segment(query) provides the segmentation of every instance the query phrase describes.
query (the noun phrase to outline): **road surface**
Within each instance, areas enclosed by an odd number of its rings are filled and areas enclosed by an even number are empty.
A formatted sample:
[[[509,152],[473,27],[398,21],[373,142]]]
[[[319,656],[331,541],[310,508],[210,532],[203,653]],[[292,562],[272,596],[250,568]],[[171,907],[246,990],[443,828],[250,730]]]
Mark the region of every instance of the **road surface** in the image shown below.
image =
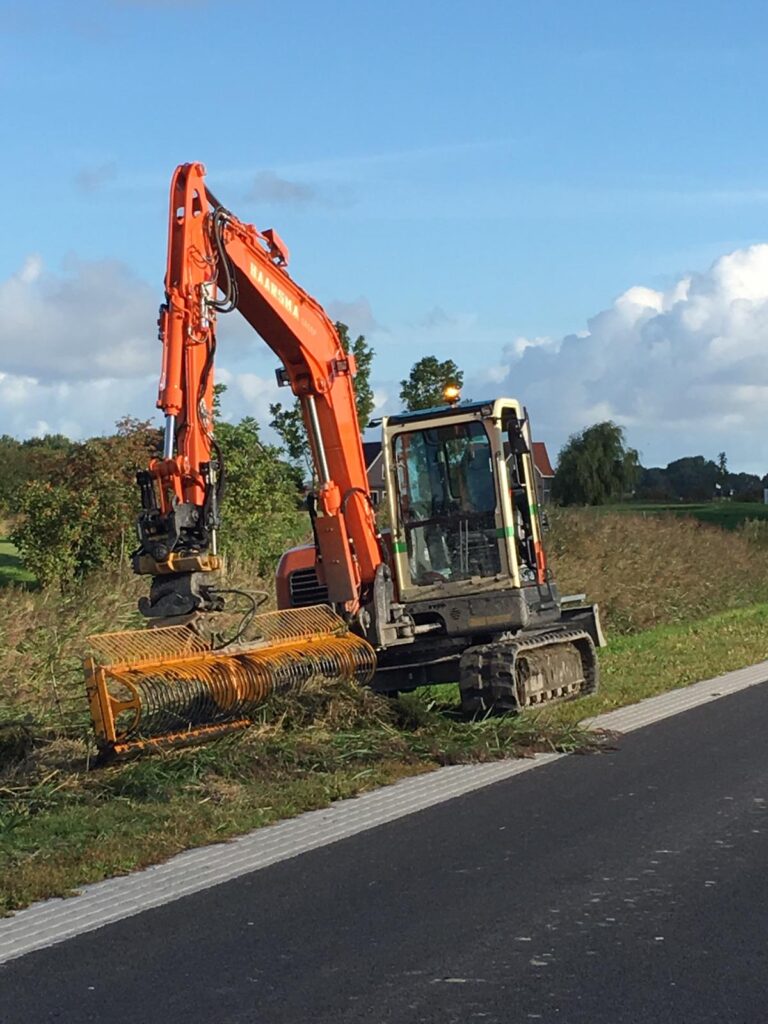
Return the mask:
[[[6,964],[0,968],[0,1021],[4,1024],[103,1024],[428,1024],[508,1024],[531,1021],[600,1024],[764,1023],[768,1018],[768,742],[768,686],[762,684],[625,736],[615,752],[568,758]]]

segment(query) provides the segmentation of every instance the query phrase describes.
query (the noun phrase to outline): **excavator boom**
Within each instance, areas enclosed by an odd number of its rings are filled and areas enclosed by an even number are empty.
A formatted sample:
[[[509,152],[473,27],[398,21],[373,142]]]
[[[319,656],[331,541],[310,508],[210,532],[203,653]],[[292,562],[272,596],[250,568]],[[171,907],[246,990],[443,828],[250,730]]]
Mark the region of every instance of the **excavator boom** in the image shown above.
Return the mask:
[[[213,373],[216,344],[216,317],[237,309],[282,361],[279,378],[299,399],[318,478],[316,537],[320,566],[332,603],[354,613],[372,584],[383,554],[372,510],[353,387],[355,359],[344,351],[334,326],[320,305],[288,276],[288,250],[275,231],[261,232],[237,219],[219,203],[205,185],[205,170],[201,164],[186,164],[176,169],[171,186],[165,304],[161,307],[159,324],[163,355],[158,404],[165,416],[164,451],[143,477],[144,514],[139,524],[142,544],[135,561],[137,571],[155,576],[159,581],[144,613],[164,619],[196,610],[212,610],[206,594],[195,594],[188,574],[215,571],[220,565],[216,552],[217,509],[222,469],[213,434]]]
[[[376,654],[366,640],[350,632],[347,623],[367,600],[383,554],[371,504],[353,387],[355,365],[322,307],[287,275],[288,250],[276,232],[243,223],[221,205],[206,186],[202,163],[178,166],[171,183],[165,297],[158,320],[162,365],[157,402],[165,417],[162,454],[137,476],[143,504],[138,526],[140,545],[133,558],[135,572],[152,577],[150,596],[140,599],[140,609],[157,629],[91,637],[92,655],[86,662],[87,689],[100,747],[112,753],[221,733],[247,724],[247,716],[272,690],[301,686],[310,678],[371,680]],[[327,607],[257,615],[250,623],[251,640],[221,648],[195,631],[195,616],[224,608],[214,575],[223,566],[217,550],[218,509],[226,472],[214,435],[213,394],[217,315],[237,310],[282,361],[278,377],[299,399],[318,480],[316,504],[312,510],[318,569],[336,612]]]

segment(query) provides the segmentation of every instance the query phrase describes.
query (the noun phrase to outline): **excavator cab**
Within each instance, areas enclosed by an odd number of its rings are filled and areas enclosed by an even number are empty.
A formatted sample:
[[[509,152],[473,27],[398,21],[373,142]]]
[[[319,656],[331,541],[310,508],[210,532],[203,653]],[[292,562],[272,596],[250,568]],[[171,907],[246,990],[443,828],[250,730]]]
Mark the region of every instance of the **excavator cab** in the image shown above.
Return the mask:
[[[472,402],[392,416],[383,421],[385,458],[396,580],[401,597],[419,599],[428,588],[436,588],[445,594],[502,583],[516,587],[544,584],[547,570],[540,541],[540,527],[527,421],[523,408],[511,398],[485,402]]]

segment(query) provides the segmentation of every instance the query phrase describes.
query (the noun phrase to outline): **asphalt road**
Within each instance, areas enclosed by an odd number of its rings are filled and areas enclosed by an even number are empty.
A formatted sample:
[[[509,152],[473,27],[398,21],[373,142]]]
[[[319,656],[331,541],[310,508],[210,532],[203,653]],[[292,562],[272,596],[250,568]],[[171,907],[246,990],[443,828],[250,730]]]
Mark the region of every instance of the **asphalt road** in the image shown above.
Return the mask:
[[[768,686],[763,684],[626,736],[616,752],[567,759],[9,963],[0,969],[0,1021],[4,1024],[42,1024],[53,1020],[78,1024],[345,1024],[349,1022],[459,1024],[510,1022],[762,1024],[768,1019],[768,743]]]

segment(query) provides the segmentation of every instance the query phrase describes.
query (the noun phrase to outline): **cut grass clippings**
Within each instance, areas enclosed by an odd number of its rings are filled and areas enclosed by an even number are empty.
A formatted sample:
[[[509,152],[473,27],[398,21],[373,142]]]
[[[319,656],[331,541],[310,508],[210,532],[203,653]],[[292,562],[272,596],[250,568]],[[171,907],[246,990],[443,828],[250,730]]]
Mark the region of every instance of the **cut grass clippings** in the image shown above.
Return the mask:
[[[456,687],[421,690],[392,702],[355,687],[309,690],[297,697],[275,697],[265,706],[261,720],[245,733],[203,747],[154,756],[92,772],[86,771],[84,742],[60,739],[48,744],[33,737],[24,756],[0,776],[0,848],[0,911],[9,912],[42,897],[67,894],[81,885],[155,863],[185,849],[227,838],[396,780],[447,764],[528,755],[538,750],[598,750],[607,738],[584,733],[577,724],[585,717],[768,658],[768,604],[726,612],[694,623],[659,627],[637,635],[618,637],[601,656],[601,692],[595,696],[519,716],[467,722],[456,717]]]

